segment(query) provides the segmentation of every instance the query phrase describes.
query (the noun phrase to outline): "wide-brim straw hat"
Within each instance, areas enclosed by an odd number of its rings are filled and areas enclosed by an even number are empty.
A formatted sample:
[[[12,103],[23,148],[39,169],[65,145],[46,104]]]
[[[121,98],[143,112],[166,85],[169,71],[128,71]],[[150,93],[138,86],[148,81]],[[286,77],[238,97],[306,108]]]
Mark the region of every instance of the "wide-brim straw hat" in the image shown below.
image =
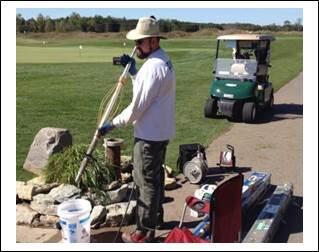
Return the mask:
[[[155,19],[151,17],[143,17],[141,18],[140,18],[135,29],[132,30],[127,33],[126,38],[130,40],[139,40],[145,38],[154,37],[158,37],[163,39],[167,39],[167,38],[161,35],[159,29],[159,22]]]

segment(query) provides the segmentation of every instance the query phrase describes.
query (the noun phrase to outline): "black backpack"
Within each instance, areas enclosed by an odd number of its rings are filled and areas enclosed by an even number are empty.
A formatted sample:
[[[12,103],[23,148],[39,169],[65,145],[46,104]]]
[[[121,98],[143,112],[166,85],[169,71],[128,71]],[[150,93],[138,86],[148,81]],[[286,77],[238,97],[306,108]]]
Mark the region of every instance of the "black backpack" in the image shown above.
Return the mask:
[[[183,167],[186,162],[192,160],[197,154],[198,147],[201,153],[202,151],[205,160],[206,160],[205,147],[200,144],[196,143],[192,144],[183,144],[179,146],[179,155],[177,160],[177,164],[176,166],[179,171],[179,172],[183,173]]]

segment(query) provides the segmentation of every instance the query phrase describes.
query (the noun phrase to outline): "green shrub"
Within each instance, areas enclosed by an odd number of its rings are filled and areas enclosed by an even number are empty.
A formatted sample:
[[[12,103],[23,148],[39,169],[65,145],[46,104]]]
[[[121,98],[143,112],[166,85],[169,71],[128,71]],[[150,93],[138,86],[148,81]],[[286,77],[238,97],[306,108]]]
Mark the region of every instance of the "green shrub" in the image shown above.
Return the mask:
[[[50,157],[47,165],[44,170],[44,175],[47,183],[51,183],[54,182],[71,184],[76,185],[75,180],[77,174],[82,160],[83,160],[87,147],[86,145],[74,145],[68,148],[67,148],[61,153],[56,153]],[[110,164],[105,161],[104,153],[100,150],[96,149],[93,155],[96,161],[89,161],[86,168],[83,173],[80,180],[80,189],[86,190],[89,188],[101,189],[103,190],[107,184],[114,180],[115,176],[114,172]]]

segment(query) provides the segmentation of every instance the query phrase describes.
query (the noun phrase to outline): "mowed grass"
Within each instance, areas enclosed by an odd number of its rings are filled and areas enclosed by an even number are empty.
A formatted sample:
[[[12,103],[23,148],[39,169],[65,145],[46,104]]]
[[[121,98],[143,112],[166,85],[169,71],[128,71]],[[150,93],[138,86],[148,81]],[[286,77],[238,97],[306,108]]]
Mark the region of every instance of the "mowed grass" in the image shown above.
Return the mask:
[[[113,55],[118,55],[124,52],[119,48],[105,48],[101,50],[101,48],[89,46],[83,47],[81,49],[74,47],[39,47],[21,46],[17,46],[17,62],[22,63],[75,63],[98,62],[112,62]]]
[[[73,144],[89,144],[96,128],[96,119],[100,103],[104,95],[116,82],[122,71],[122,67],[112,65],[112,57],[131,52],[133,44],[127,40],[124,48],[122,39],[96,39],[76,40],[72,38],[52,41],[48,39],[44,45],[42,39],[29,39],[17,38],[16,94],[17,130],[16,134],[17,144],[16,156],[17,160],[16,171],[17,180],[26,180],[34,176],[22,168],[30,146],[37,132],[44,127],[68,128],[73,136]],[[160,43],[171,57],[177,75],[176,102],[176,136],[169,145],[167,156],[167,164],[175,169],[178,153],[178,145],[197,142],[207,145],[222,132],[227,130],[231,124],[227,119],[206,119],[203,115],[203,107],[208,96],[209,87],[212,80],[212,68],[215,54],[216,40],[208,37],[165,39]],[[302,36],[282,36],[273,43],[271,77],[273,83],[276,90],[298,74],[302,69]],[[122,149],[122,154],[131,155],[133,142],[133,129],[131,125],[126,128],[113,130],[108,137],[120,137],[125,139],[125,144]],[[131,86],[129,82],[123,90],[120,110],[129,104],[131,97]],[[79,47],[80,43],[83,49],[80,53]],[[138,61],[138,67],[142,65],[142,61]],[[97,148],[103,148],[101,143]]]

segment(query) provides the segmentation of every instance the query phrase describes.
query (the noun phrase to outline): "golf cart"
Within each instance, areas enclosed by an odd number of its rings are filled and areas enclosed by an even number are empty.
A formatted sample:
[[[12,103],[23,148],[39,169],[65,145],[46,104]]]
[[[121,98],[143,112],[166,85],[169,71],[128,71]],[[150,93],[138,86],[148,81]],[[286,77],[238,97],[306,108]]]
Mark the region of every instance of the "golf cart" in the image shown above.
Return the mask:
[[[274,100],[272,83],[269,80],[268,69],[270,67],[270,45],[274,38],[273,36],[264,34],[235,34],[231,35],[226,35],[217,37],[217,44],[215,68],[213,72],[215,76],[210,88],[210,96],[207,100],[205,105],[204,112],[205,117],[212,118],[216,118],[220,115],[226,116],[230,118],[241,120],[248,123],[254,121],[256,115],[256,111],[261,111],[272,107]]]

